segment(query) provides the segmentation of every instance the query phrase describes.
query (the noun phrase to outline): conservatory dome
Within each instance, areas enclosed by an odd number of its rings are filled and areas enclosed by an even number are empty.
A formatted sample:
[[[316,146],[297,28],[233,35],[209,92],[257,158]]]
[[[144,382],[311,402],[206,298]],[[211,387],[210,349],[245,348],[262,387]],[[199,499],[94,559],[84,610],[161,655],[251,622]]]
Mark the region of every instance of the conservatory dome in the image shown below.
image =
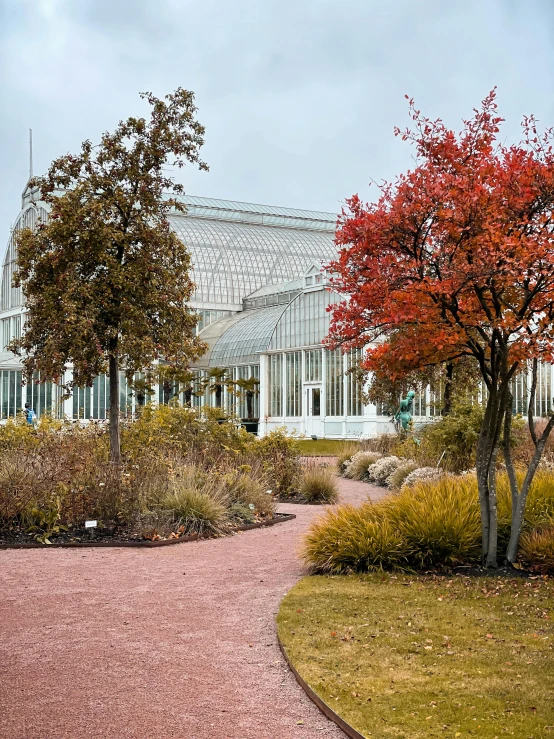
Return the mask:
[[[187,247],[191,255],[192,278],[197,287],[191,302],[195,308],[221,312],[213,318],[220,318],[226,311],[242,311],[244,298],[264,286],[292,280],[301,276],[309,263],[329,259],[335,255],[334,236],[337,218],[335,214],[181,195],[178,199],[186,206],[186,213],[175,211],[169,215],[170,226]],[[35,225],[38,219],[48,218],[43,203],[33,201],[38,193],[23,192],[23,207],[13,229],[3,263],[1,293],[1,310],[7,310],[21,306],[21,290],[10,287],[15,264],[14,234],[22,227]]]

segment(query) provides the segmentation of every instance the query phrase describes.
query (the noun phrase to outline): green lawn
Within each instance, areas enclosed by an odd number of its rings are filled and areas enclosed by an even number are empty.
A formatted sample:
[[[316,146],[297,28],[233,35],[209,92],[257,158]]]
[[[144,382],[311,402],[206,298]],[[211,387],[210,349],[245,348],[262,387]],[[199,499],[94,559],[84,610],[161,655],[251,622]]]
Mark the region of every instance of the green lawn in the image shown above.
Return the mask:
[[[352,448],[352,453],[356,452],[356,448],[359,442],[344,440],[340,440],[320,439],[316,440],[306,439],[300,439],[298,443],[301,455],[304,456],[336,456],[345,448]]]
[[[277,619],[279,636],[297,670],[317,694],[365,737],[409,739],[480,737],[490,739],[512,736],[521,739],[554,738],[554,579],[464,578],[427,578],[404,575],[377,574],[365,576],[305,577],[283,600]]]

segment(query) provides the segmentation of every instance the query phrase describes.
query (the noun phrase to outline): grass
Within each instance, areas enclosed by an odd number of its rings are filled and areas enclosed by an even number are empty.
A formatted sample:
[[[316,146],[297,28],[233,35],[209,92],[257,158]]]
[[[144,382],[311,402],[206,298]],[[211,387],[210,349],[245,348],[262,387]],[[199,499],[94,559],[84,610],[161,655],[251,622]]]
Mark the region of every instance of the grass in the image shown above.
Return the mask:
[[[529,579],[397,576],[382,574],[303,578],[284,598],[277,618],[279,636],[294,666],[311,687],[334,710],[363,735],[377,739],[427,739],[431,737],[498,739],[507,736],[530,739],[554,736],[554,625],[554,580],[543,578]]]
[[[357,450],[353,447],[360,443],[347,440],[317,439],[319,440],[303,439],[297,441],[298,446],[301,456],[337,456],[346,448],[352,447],[352,454]]]
[[[333,469],[319,465],[304,468],[299,487],[299,491],[302,498],[308,503],[322,503],[333,504],[338,502],[339,495],[337,481]]]

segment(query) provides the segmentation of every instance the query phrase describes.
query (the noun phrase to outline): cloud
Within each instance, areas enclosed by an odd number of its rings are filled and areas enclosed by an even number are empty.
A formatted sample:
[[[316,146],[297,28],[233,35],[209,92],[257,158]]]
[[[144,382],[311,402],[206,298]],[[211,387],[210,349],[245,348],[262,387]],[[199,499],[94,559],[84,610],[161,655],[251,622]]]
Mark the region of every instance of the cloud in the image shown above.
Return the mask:
[[[231,3],[220,0],[78,0],[0,0],[0,67],[2,138],[0,142],[0,229],[5,242],[19,209],[19,196],[27,177],[27,128],[34,128],[35,172],[44,171],[54,156],[78,149],[83,139],[95,140],[121,118],[144,111],[137,92],[150,89],[160,96],[181,85],[196,92],[199,117],[206,127],[205,158],[211,166],[208,174],[186,169],[181,176],[188,193],[256,202],[337,211],[342,201],[356,191],[370,199],[369,180],[389,179],[412,164],[410,148],[393,137],[393,125],[407,125],[406,93],[413,95],[422,111],[457,127],[493,86],[498,84],[500,112],[507,120],[502,133],[510,141],[519,140],[519,121],[524,113],[535,112],[545,125],[554,122],[554,103],[551,99],[554,65],[552,35],[554,10],[550,0],[450,0],[342,0],[241,0]]]

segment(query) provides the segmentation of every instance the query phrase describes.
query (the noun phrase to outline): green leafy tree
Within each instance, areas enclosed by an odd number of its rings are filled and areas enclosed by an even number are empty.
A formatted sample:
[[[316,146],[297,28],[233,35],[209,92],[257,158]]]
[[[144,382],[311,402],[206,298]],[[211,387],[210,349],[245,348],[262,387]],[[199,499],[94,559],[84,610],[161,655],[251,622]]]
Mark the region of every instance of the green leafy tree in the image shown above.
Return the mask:
[[[97,147],[85,140],[78,155],[68,154],[55,160],[46,175],[30,182],[50,209],[50,219],[33,230],[23,229],[17,238],[18,262],[13,284],[22,286],[28,311],[23,338],[13,343],[11,349],[21,355],[28,380],[38,371],[42,381],[62,381],[67,364],[73,364],[73,380],[65,387],[91,385],[94,377],[107,371],[110,379],[110,445],[112,462],[120,463],[119,396],[119,371],[123,369],[130,380],[137,371],[151,372],[159,358],[169,367],[185,367],[206,349],[195,333],[197,317],[188,305],[194,286],[189,276],[190,258],[187,249],[170,228],[168,217],[171,212],[186,210],[177,197],[184,189],[167,174],[167,164],[182,167],[186,161],[207,170],[199,155],[205,130],[197,120],[193,93],[180,88],[162,100],[147,92],[140,95],[150,106],[149,119],[132,117],[120,122],[113,133],[104,133]]]

